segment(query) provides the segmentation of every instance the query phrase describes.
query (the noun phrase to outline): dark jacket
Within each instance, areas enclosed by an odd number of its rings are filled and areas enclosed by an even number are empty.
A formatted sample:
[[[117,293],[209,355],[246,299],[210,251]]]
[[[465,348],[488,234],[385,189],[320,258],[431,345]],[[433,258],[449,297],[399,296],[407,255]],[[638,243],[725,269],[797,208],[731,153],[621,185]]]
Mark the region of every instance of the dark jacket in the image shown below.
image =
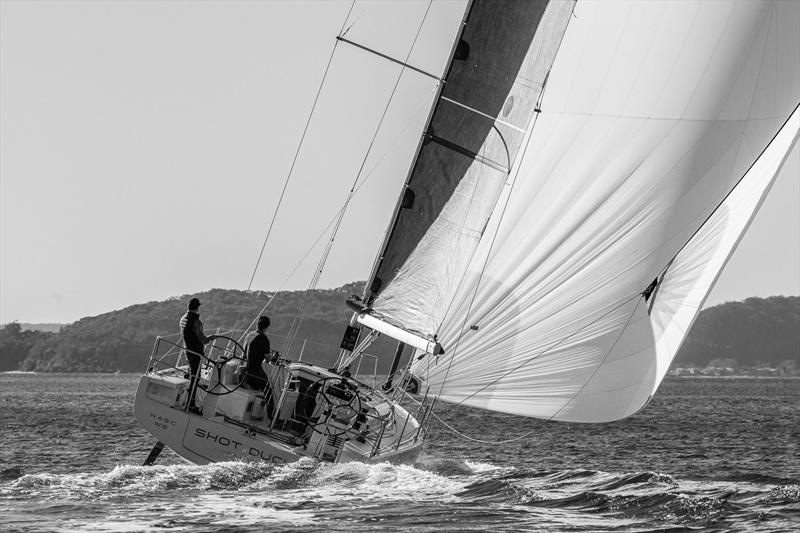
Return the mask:
[[[209,338],[204,335],[202,323],[197,312],[193,311],[187,311],[180,320],[180,327],[184,343],[187,350],[187,355],[193,355],[198,356],[204,353],[204,345],[209,342]]]
[[[270,350],[270,345],[269,340],[263,332],[258,332],[254,338],[249,343],[247,349],[247,384],[256,389],[263,389],[267,383],[266,375],[262,367],[263,362]]]

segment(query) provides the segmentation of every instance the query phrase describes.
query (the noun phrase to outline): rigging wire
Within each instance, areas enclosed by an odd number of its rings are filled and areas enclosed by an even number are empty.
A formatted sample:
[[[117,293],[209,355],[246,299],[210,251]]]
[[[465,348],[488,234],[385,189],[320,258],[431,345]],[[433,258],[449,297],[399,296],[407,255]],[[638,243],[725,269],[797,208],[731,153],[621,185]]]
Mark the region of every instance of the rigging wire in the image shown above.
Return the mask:
[[[273,295],[261,309],[253,320],[248,326],[239,341],[241,341],[255,324],[258,318],[268,307],[277,294],[282,290],[304,262],[337,219],[341,211],[346,208],[343,204],[310,246],[302,257],[295,265],[289,274],[287,275]],[[374,174],[385,158],[390,154],[397,143],[409,128],[420,110],[428,100],[427,95],[426,98],[421,98],[417,108],[409,114],[409,118],[405,125],[401,129],[383,153],[368,172],[364,176],[356,187],[355,191],[356,195],[361,189]],[[435,89],[435,87],[431,89],[431,94]]]
[[[355,193],[356,187],[365,167],[394,98],[406,68],[405,64],[409,61],[428,16],[433,0],[429,0],[425,11],[420,22],[403,64],[398,74],[393,87],[363,158],[342,210],[340,212],[331,236],[319,262],[308,288],[310,290],[315,289],[320,279],[331,250],[347,209]],[[293,343],[304,316],[309,296],[307,291],[300,308],[300,317],[292,325],[294,329],[287,338],[288,347]]]
[[[457,435],[467,440],[482,444],[491,445],[500,445],[512,443],[524,439],[537,432],[539,428],[534,429],[521,435],[509,439],[503,440],[489,441],[475,438],[465,434],[446,422],[434,412],[430,413],[438,422]]]
[[[362,8],[361,12],[354,18],[352,23],[344,29],[341,31],[339,36],[342,37],[346,36],[347,34],[350,30],[358,21],[365,12],[367,8]],[[351,13],[355,4],[355,0],[353,0],[353,5],[351,8]]]
[[[276,218],[282,204],[288,185],[290,181],[312,119],[335,54],[339,41],[334,39],[334,44],[325,69],[322,79],[318,88],[302,134],[288,173],[267,231],[265,238],[263,242],[249,282],[246,290],[250,290],[252,285],[274,225]],[[355,0],[353,1],[340,31],[343,31],[346,24],[355,5]]]

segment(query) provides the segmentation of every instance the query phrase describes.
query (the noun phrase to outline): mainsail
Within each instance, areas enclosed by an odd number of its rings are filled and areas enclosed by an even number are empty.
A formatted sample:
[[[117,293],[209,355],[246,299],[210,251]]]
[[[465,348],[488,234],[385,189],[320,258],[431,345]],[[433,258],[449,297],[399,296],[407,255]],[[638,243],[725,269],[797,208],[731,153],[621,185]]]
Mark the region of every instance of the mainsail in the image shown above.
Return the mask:
[[[408,181],[403,203],[370,283],[367,299],[379,314],[408,330],[425,335],[438,328],[454,291],[474,252],[498,198],[508,178],[534,116],[554,57],[573,8],[573,2],[523,2],[504,0],[500,1],[475,1],[470,5],[464,28]]]
[[[576,4],[557,2],[474,1],[459,45],[408,185],[411,190],[380,256],[368,300],[377,315],[398,327],[441,342],[445,354],[415,357],[411,370],[442,399],[488,409],[555,420],[597,422],[619,419],[640,410],[656,390],[706,295],[752,217],[796,137],[800,82],[800,2],[589,2]]]

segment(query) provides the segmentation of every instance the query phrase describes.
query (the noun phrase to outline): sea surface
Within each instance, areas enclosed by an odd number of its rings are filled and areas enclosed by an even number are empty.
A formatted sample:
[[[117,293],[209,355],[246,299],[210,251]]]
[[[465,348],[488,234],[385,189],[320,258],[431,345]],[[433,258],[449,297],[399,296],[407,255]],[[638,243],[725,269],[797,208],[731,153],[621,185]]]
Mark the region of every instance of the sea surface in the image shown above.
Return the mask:
[[[646,410],[624,421],[601,425],[551,423],[444,405],[438,410],[442,420],[466,436],[460,436],[438,422],[433,426],[422,454],[414,465],[322,464],[309,459],[285,466],[236,463],[193,466],[166,450],[153,467],[140,466],[154,443],[133,417],[132,404],[138,375],[46,375],[0,374],[0,532],[140,531],[159,532],[364,531],[442,532],[465,531],[800,531],[800,378],[668,378]]]

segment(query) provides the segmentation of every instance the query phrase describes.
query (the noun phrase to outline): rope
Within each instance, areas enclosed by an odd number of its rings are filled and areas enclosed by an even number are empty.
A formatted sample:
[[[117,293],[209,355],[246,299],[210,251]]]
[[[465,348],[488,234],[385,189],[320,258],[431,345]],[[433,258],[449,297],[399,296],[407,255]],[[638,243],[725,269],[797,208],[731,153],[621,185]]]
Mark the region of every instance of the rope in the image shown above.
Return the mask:
[[[536,432],[538,428],[513,438],[505,440],[493,441],[488,441],[471,437],[459,431],[443,420],[434,412],[431,412],[434,418],[448,429],[457,435],[463,438],[477,443],[491,445],[499,445],[511,443],[518,441],[531,435]]]
[[[526,433],[510,439],[499,441],[488,441],[471,437],[461,432],[443,420],[431,409],[430,414],[438,421],[448,429],[454,433],[468,440],[482,444],[495,445],[511,443],[527,437],[537,431],[536,429],[530,431]],[[412,402],[421,407],[423,402],[416,399],[401,388],[403,396]]]

